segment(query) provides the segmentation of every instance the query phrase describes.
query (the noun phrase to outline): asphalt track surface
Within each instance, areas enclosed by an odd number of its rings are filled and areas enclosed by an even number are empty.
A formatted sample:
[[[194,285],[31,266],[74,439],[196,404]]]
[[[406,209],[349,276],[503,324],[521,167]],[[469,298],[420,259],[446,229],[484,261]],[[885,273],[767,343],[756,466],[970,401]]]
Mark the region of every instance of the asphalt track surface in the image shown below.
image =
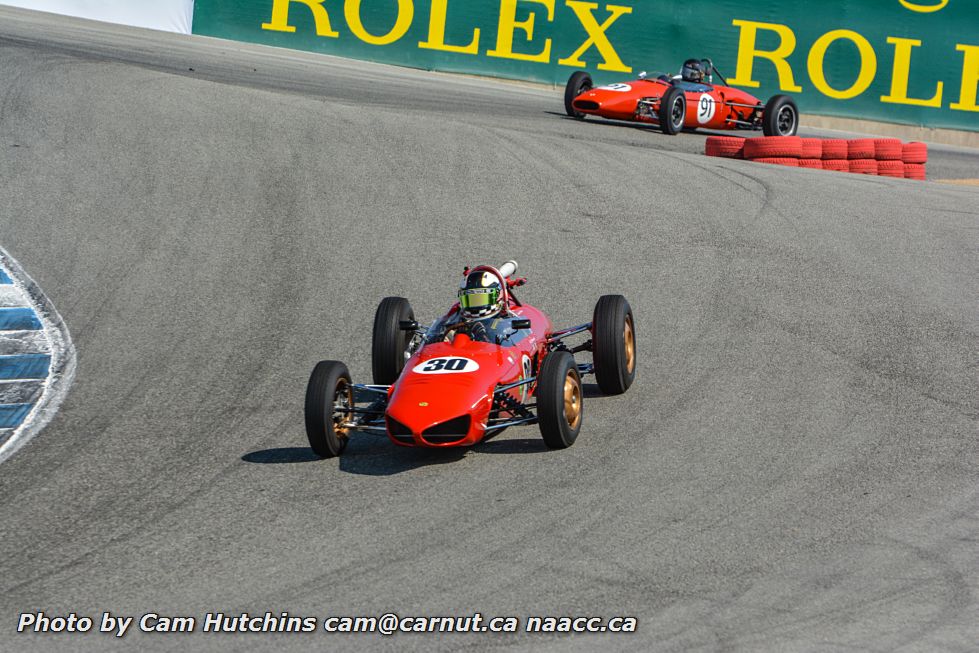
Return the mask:
[[[0,467],[0,650],[145,650],[470,650],[973,650],[979,638],[979,445],[977,435],[977,232],[979,189],[766,166],[702,157],[703,135],[667,137],[650,130],[564,118],[559,92],[0,10],[0,238],[64,316],[78,350],[77,377],[59,413],[43,432]],[[586,398],[583,434],[566,452],[545,451],[535,426],[518,428],[474,449],[445,452],[406,450],[367,436],[355,438],[341,460],[314,461],[304,440],[302,402],[307,375],[319,358],[344,359],[357,380],[368,381],[371,319],[383,295],[406,295],[423,321],[448,307],[463,265],[517,258],[530,281],[521,297],[550,313],[558,326],[586,322],[600,294],[623,293],[635,307],[640,375],[626,396]],[[31,611],[199,616],[208,611],[326,615],[635,615],[640,629],[634,635],[236,635],[17,635],[17,614]],[[953,177],[979,177],[974,153],[933,151],[934,166]]]

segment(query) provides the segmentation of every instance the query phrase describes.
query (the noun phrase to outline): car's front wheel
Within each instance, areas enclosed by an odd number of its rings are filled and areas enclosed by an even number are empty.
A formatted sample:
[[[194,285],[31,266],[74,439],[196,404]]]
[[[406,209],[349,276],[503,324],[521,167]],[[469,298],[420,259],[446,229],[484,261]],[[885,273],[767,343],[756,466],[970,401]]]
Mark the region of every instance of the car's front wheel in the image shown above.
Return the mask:
[[[340,361],[321,361],[315,367],[310,377],[307,387],[304,407],[306,432],[312,450],[322,458],[336,457],[342,453],[348,443],[348,424],[353,418],[353,391],[350,374],[346,366]]]
[[[671,86],[661,98],[658,114],[659,124],[661,131],[665,134],[674,135],[680,132],[683,128],[685,120],[686,110],[686,101],[684,93],[675,87]]]
[[[635,380],[636,368],[636,344],[634,318],[629,302],[622,295],[605,295],[600,298],[594,309],[592,332],[592,347],[596,380],[603,393],[607,395],[623,394]]]
[[[566,85],[564,100],[565,107],[567,115],[579,119],[585,119],[585,114],[578,111],[573,107],[573,100],[586,91],[593,88],[593,84],[592,79],[587,72],[577,71],[571,75]]]
[[[566,351],[554,351],[546,355],[537,380],[536,397],[539,427],[545,445],[552,449],[561,449],[569,447],[574,443],[580,431],[582,420],[583,396],[581,379],[573,355]]]
[[[402,372],[408,357],[408,348],[411,337],[410,332],[401,329],[400,321],[414,321],[414,314],[411,306],[407,299],[400,297],[385,297],[379,305],[375,314],[372,336],[372,374],[374,383],[380,385],[392,385]]]

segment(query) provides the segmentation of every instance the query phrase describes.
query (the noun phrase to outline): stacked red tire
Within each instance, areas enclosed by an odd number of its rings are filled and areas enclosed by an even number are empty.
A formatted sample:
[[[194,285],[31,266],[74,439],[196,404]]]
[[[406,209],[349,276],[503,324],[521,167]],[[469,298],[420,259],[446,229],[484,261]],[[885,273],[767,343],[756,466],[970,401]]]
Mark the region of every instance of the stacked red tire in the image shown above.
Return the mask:
[[[858,160],[876,160],[875,155],[876,151],[874,139],[852,139],[847,142],[848,150],[848,154],[847,158],[851,161]]]
[[[706,140],[705,155],[744,159],[755,162],[797,167],[911,179],[925,179],[925,165],[927,161],[927,145],[919,142],[902,143],[899,139],[890,138],[834,139],[804,138],[793,136],[770,136],[746,139],[734,137],[711,136]]]
[[[757,157],[750,160],[756,163],[760,163],[780,165],[791,167],[799,167],[799,159],[788,157]]]
[[[822,160],[844,160],[848,159],[848,142],[844,139],[825,139],[822,143]]]
[[[913,163],[904,163],[904,177],[908,179],[919,180],[925,180],[926,176],[925,165]]]
[[[877,160],[877,174],[881,176],[900,178],[904,178],[904,163],[900,160]]]
[[[705,150],[705,154],[709,156],[742,159],[744,158],[744,147],[745,139],[738,137],[729,137],[711,136],[706,139]]]
[[[923,165],[927,163],[928,156],[927,151],[927,144],[919,142],[909,142],[902,145],[902,159],[904,163],[919,164]]]
[[[875,153],[874,157],[878,162],[891,160],[896,161],[902,161],[903,145],[900,139],[890,138],[885,138],[881,139],[874,139],[874,145]]]
[[[755,160],[761,158],[785,158],[798,159],[802,153],[802,138],[795,136],[773,136],[769,137],[747,139],[744,146],[744,155],[746,159]]]
[[[849,172],[859,174],[874,175],[878,175],[878,162],[874,159],[861,158],[859,159],[854,159],[849,161]]]

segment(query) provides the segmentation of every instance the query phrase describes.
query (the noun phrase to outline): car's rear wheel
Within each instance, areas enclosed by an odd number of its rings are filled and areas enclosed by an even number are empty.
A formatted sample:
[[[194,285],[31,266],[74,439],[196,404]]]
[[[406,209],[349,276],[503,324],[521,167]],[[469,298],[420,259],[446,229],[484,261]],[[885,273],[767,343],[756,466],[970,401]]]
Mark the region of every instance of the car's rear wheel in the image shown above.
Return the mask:
[[[372,374],[374,383],[380,385],[390,385],[394,383],[402,371],[409,356],[408,347],[411,337],[410,332],[400,329],[400,321],[414,321],[414,314],[411,306],[407,299],[400,297],[385,297],[379,305],[375,314],[372,337]]]
[[[313,451],[322,458],[336,457],[342,453],[348,442],[348,429],[345,425],[353,419],[353,391],[350,374],[346,366],[340,361],[321,361],[315,367],[311,375],[307,386],[304,411],[307,437]]]
[[[686,101],[684,93],[677,88],[671,86],[661,98],[658,116],[660,128],[663,133],[670,135],[674,135],[680,132],[683,128],[685,120],[686,108]]]
[[[581,379],[573,355],[566,351],[553,351],[545,356],[537,381],[536,394],[539,428],[546,447],[553,449],[563,449],[572,445],[579,434],[582,422],[583,395]]]
[[[566,85],[564,102],[567,115],[579,119],[585,119],[585,114],[575,110],[573,106],[573,100],[584,92],[593,88],[593,84],[592,79],[587,72],[577,71],[571,75]]]
[[[607,395],[621,394],[629,388],[634,380],[636,372],[636,343],[634,319],[630,305],[622,295],[605,295],[600,298],[595,307],[592,330],[592,347],[596,380],[603,393]]]
[[[767,136],[793,136],[797,133],[799,124],[799,116],[797,106],[791,98],[785,95],[774,95],[765,105],[762,121],[763,133]]]

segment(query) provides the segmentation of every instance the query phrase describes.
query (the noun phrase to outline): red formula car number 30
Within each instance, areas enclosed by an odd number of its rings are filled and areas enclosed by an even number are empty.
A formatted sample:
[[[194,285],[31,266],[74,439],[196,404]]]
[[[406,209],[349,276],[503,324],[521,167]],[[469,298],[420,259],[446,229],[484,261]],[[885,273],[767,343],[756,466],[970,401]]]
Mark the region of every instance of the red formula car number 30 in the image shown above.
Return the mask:
[[[776,95],[764,103],[742,90],[730,87],[709,59],[690,59],[685,62],[679,75],[641,73],[637,80],[594,87],[590,75],[580,71],[572,74],[565,88],[565,108],[568,115],[580,119],[593,115],[611,119],[650,123],[657,126],[666,134],[675,134],[684,129],[704,128],[728,130],[760,130],[769,136],[787,136],[797,134],[800,116],[794,101],[786,95]],[[723,84],[714,84],[715,74]]]
[[[545,445],[559,450],[573,444],[581,428],[583,412],[582,377],[593,373],[604,394],[621,394],[631,386],[636,374],[636,347],[634,317],[630,305],[620,294],[600,297],[590,323],[556,331],[547,316],[538,309],[518,300],[513,290],[527,281],[514,276],[518,265],[511,260],[499,268],[484,266],[465,269],[458,291],[458,300],[448,312],[429,326],[420,326],[406,298],[386,297],[375,312],[372,340],[373,384],[354,384],[346,366],[338,361],[320,361],[315,367],[308,382],[305,401],[306,433],[313,451],[324,458],[340,455],[354,432],[382,435],[401,446],[448,447],[474,445],[512,426],[537,423]],[[591,338],[572,348],[564,340],[580,334]],[[579,352],[591,352],[593,361],[580,363],[574,359]]]

